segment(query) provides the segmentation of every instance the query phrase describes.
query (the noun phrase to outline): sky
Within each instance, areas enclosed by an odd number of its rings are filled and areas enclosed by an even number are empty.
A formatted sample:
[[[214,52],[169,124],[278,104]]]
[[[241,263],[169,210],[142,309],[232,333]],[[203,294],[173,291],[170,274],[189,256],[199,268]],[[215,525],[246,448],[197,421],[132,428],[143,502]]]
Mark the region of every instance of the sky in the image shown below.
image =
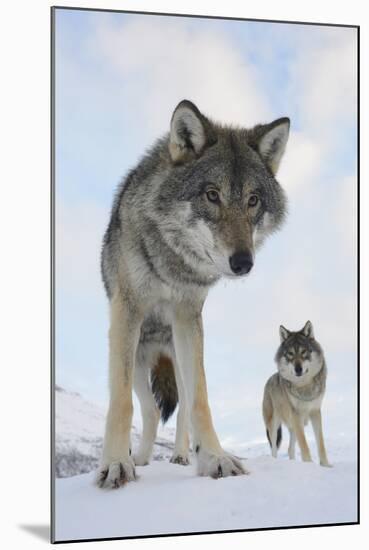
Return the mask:
[[[99,263],[102,237],[108,222],[113,195],[119,182],[157,138],[168,131],[172,111],[181,99],[190,99],[213,120],[248,127],[287,115],[291,120],[290,138],[277,178],[289,198],[289,216],[282,230],[268,240],[258,254],[251,275],[242,281],[222,281],[210,291],[204,310],[205,364],[213,421],[222,441],[229,443],[265,437],[261,414],[262,391],[267,379],[275,370],[274,356],[279,344],[278,328],[280,324],[297,331],[310,319],[326,356],[329,374],[325,408],[341,420],[342,431],[355,429],[357,373],[357,305],[356,212],[357,88],[356,29],[351,28],[285,24],[65,10],[56,10],[56,69],[55,73],[56,147],[56,374],[57,383],[105,406],[108,398],[108,304],[101,281]],[[141,424],[136,405],[134,422]]]

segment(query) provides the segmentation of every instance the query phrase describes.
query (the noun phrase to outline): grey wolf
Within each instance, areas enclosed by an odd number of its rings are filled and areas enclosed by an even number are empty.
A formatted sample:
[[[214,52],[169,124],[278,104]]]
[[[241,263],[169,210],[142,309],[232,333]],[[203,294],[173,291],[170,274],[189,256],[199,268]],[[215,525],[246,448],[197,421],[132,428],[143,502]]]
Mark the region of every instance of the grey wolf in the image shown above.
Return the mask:
[[[114,200],[109,224],[104,237],[101,260],[102,275],[110,306],[109,355],[110,404],[108,410],[101,466],[97,475],[97,484],[102,487],[117,487],[135,478],[135,465],[143,465],[149,462],[160,416],[166,421],[178,403],[177,427],[173,462],[187,464],[189,460],[189,429],[192,433],[192,447],[196,454],[198,474],[215,477],[244,474],[245,470],[239,460],[223,451],[214,429],[208,401],[203,359],[203,329],[201,313],[208,291],[222,277],[237,279],[249,273],[255,260],[255,253],[266,237],[281,226],[286,212],[286,197],[275,176],[287,142],[289,131],[289,118],[283,118],[249,129],[224,126],[211,121],[191,101],[185,100],[178,104],[172,115],[169,132],[155,143],[120,185]],[[132,387],[139,398],[143,421],[142,442],[135,456],[130,453],[130,434],[132,415]]]
[[[297,439],[300,448],[303,461],[312,461],[311,456],[304,432],[304,427],[310,418],[313,427],[318,449],[320,464],[324,466],[330,466],[327,456],[323,435],[321,408],[326,386],[327,368],[322,348],[314,337],[312,322],[308,321],[301,331],[292,332],[280,325],[280,332],[281,342],[275,358],[279,371],[270,377],[265,385],[263,403],[263,416],[273,457],[277,457],[277,451],[280,445],[282,437],[282,423],[288,427],[290,435],[288,454],[290,459],[295,459],[295,444]]]

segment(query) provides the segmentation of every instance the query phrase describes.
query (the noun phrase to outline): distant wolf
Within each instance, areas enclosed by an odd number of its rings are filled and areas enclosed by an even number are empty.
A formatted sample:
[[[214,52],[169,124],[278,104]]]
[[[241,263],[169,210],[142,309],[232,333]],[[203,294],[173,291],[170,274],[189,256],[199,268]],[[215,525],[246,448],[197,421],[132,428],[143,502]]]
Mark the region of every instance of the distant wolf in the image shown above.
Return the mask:
[[[97,484],[102,487],[117,487],[135,478],[135,465],[146,465],[150,459],[160,416],[166,421],[179,403],[175,447],[172,462],[186,465],[189,461],[189,429],[192,434],[192,447],[196,454],[198,474],[215,477],[245,474],[241,462],[223,450],[214,429],[208,401],[203,359],[203,329],[201,313],[209,289],[222,277],[237,279],[249,273],[253,266],[256,250],[268,235],[281,227],[286,211],[286,197],[275,176],[287,142],[290,123],[286,117],[248,129],[225,126],[211,121],[190,101],[182,100],[172,114],[169,132],[156,142],[120,185],[114,200],[109,224],[104,237],[101,260],[102,276],[110,304],[109,361],[110,397],[101,464],[97,474]],[[130,437],[132,414],[132,386],[139,399],[143,421],[142,440],[136,456],[131,456]]]
[[[312,322],[308,321],[301,331],[292,332],[280,325],[280,332],[281,342],[275,358],[279,371],[269,378],[265,386],[263,402],[263,416],[273,457],[277,457],[277,451],[280,445],[282,437],[282,423],[288,427],[290,435],[288,454],[290,459],[295,459],[295,444],[297,439],[300,448],[303,461],[311,461],[310,451],[305,437],[304,428],[310,418],[313,427],[318,449],[320,464],[324,466],[330,466],[327,457],[324,441],[322,427],[321,406],[325,391],[327,374],[327,368],[322,348],[314,337]]]

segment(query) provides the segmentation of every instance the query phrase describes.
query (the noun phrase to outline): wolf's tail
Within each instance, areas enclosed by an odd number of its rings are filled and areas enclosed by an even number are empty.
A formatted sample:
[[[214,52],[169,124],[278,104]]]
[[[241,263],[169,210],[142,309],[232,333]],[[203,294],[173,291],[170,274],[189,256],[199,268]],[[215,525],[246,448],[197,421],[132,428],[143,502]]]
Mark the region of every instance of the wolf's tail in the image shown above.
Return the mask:
[[[151,371],[151,387],[156,402],[160,410],[162,422],[166,422],[173,413],[178,402],[178,394],[174,371],[173,361],[167,356],[160,355],[156,364]]]
[[[280,425],[277,430],[277,442],[276,440],[277,449],[279,449],[282,439],[282,426]],[[270,447],[272,447],[272,445],[268,429],[267,428],[266,432]]]

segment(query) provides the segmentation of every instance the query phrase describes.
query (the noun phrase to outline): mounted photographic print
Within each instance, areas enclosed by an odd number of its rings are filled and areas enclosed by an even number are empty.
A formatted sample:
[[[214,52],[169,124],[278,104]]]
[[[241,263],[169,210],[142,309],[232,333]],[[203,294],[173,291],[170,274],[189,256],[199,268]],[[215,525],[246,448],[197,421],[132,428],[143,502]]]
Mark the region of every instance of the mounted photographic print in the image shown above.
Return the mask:
[[[52,541],[60,542],[254,530],[276,528],[353,524],[358,522],[358,254],[357,243],[358,163],[358,27],[67,8],[52,8],[53,313],[52,410]]]

